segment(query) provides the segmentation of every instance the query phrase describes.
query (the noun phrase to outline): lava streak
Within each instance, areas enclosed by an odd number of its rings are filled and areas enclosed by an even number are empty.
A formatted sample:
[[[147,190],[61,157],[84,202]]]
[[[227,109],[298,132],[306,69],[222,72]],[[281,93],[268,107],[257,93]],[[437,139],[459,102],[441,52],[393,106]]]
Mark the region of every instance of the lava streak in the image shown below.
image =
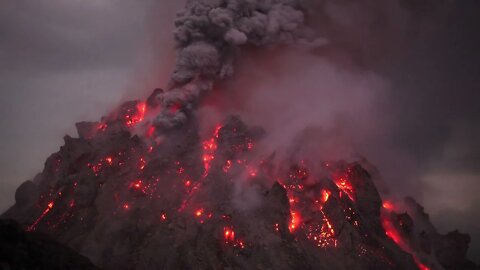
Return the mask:
[[[291,216],[289,227],[290,232],[294,232],[299,226],[301,223],[301,218],[299,213],[294,211],[292,211],[290,212]]]
[[[203,177],[204,177],[208,176],[211,167],[211,163],[215,158],[215,153],[218,147],[217,142],[219,136],[219,132],[222,127],[221,125],[217,125],[214,132],[213,137],[203,142],[203,154],[202,158],[204,165],[204,172]]]
[[[54,206],[54,202],[52,201],[48,203],[47,207],[42,213],[35,221],[35,222],[25,230],[30,231],[36,230],[35,229],[36,227],[39,222],[52,210]]]
[[[341,192],[340,193],[340,198],[342,195],[342,193],[344,193],[351,199],[349,200],[355,201],[355,192],[353,187],[348,179],[344,176],[345,177],[341,177],[334,179],[334,182],[337,186]]]
[[[388,237],[401,249],[412,256],[417,266],[421,270],[430,270],[430,268],[423,264],[418,258],[407,243],[402,237],[400,233],[395,226],[391,219],[389,215],[394,207],[390,202],[384,202],[383,207],[388,214],[382,214],[382,225],[385,231],[387,237]]]

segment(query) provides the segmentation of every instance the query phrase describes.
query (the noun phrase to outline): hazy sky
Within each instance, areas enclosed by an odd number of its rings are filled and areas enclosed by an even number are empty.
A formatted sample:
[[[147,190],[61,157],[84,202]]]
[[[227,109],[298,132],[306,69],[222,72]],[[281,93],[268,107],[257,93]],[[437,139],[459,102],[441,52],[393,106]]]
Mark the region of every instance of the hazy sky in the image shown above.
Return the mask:
[[[161,85],[169,75],[167,71],[173,58],[171,33],[175,12],[183,1],[145,1],[109,0],[95,1],[73,0],[1,0],[0,14],[0,212],[12,204],[16,187],[24,180],[33,178],[41,170],[48,155],[58,150],[64,134],[75,135],[74,123],[83,120],[95,120],[126,98],[143,98],[152,89]],[[415,171],[409,181],[391,184],[411,191],[425,206],[437,226],[442,230],[458,228],[473,235],[475,248],[472,252],[480,253],[480,197],[480,78],[479,1],[465,0],[453,5],[446,23],[439,26],[437,33],[420,43],[380,74],[387,77],[391,89],[386,100],[390,109],[390,128],[384,132],[392,151],[402,152],[412,166],[402,167],[397,164],[376,164],[387,172],[404,169]]]
[[[140,4],[129,1],[113,0],[91,1],[73,0],[65,1],[61,0],[19,1],[2,1],[0,12],[0,115],[1,140],[0,149],[0,211],[4,210],[13,203],[14,190],[24,180],[33,178],[36,173],[40,172],[47,157],[58,149],[65,134],[76,135],[75,122],[85,120],[95,121],[127,98],[142,98],[168,76],[168,72],[159,72],[165,66],[161,61],[171,61],[173,19],[181,1],[162,1],[162,7],[152,1],[144,1]],[[156,72],[165,76],[151,76]],[[151,50],[155,46],[164,50]]]

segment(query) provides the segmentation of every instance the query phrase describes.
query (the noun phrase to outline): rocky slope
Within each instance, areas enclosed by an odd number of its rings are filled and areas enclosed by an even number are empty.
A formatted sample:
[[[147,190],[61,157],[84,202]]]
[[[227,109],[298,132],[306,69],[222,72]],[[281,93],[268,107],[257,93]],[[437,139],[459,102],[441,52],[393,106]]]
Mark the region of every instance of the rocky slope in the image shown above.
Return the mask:
[[[261,128],[249,127],[237,117],[231,117],[218,125],[209,138],[201,138],[198,125],[193,116],[181,127],[158,132],[147,118],[158,106],[153,95],[146,102],[134,101],[125,103],[115,112],[98,122],[77,124],[79,138],[65,137],[65,145],[47,159],[43,172],[20,186],[15,194],[16,202],[1,218],[15,219],[27,231],[44,233],[87,257],[97,266],[106,269],[387,269],[480,269],[465,258],[469,240],[468,235],[455,232],[439,235],[421,207],[412,199],[393,204],[382,200],[373,180],[374,172],[365,161],[349,163],[344,161],[296,160],[279,161],[274,154],[259,158],[255,148],[265,135]],[[25,247],[38,248],[36,241],[10,245],[2,242],[2,248],[19,255]],[[28,263],[13,259],[8,262],[15,265],[12,269],[30,269]],[[10,229],[2,237],[23,233],[16,229]],[[50,263],[48,256],[38,260]],[[93,267],[85,261],[86,269]]]

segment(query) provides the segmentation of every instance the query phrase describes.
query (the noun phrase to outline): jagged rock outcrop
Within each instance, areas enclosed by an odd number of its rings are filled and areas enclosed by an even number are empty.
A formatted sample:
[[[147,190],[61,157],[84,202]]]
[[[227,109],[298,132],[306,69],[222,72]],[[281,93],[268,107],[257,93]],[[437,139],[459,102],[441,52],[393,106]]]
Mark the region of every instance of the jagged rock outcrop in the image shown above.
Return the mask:
[[[479,269],[465,258],[469,237],[459,233],[452,233],[442,236],[437,233],[418,204],[409,199],[406,214],[386,209],[368,171],[360,163],[330,162],[316,160],[278,161],[274,154],[260,158],[256,152],[256,145],[264,136],[263,129],[249,126],[233,115],[218,126],[209,138],[201,138],[198,125],[193,116],[184,126],[158,133],[148,120],[148,111],[159,105],[151,98],[147,104],[137,101],[125,103],[115,112],[98,122],[77,124],[79,138],[65,137],[65,145],[47,159],[43,172],[17,189],[16,204],[1,216],[18,221],[25,230],[42,232],[86,256],[96,265],[105,269],[377,269]],[[13,252],[22,252],[21,247],[12,246]]]

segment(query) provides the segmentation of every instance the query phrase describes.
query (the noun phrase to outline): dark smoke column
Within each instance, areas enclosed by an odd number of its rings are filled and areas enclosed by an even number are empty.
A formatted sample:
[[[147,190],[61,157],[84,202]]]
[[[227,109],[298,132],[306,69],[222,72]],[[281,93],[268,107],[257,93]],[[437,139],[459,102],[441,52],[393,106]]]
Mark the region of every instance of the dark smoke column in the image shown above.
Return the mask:
[[[171,80],[169,91],[157,95],[158,101],[164,105],[162,111],[155,121],[155,125],[161,129],[168,129],[181,124],[187,119],[189,113],[196,105],[202,96],[211,90],[215,81],[226,78],[233,74],[234,69],[233,65],[235,56],[242,45],[259,46],[269,46],[281,44],[293,44],[307,47],[320,46],[326,42],[322,39],[314,39],[312,32],[304,24],[304,14],[301,9],[299,1],[293,0],[250,1],[240,0],[190,0],[179,14],[175,23],[176,27],[175,38],[177,49],[177,60]]]

